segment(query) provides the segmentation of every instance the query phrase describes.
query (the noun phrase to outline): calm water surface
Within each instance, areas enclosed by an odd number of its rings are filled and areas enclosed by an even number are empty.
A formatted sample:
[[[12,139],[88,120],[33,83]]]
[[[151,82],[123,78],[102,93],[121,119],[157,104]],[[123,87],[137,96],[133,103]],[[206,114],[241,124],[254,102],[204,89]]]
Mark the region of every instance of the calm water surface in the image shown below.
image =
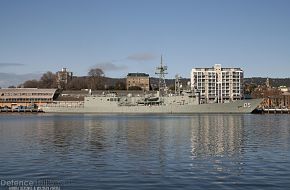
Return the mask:
[[[84,114],[74,115],[32,114],[0,114],[0,176],[1,184],[0,189],[9,189],[6,183],[10,180],[26,180],[35,182],[49,180],[50,185],[52,180],[61,189],[185,189],[287,189],[290,185],[290,115],[230,115],[226,114],[200,115],[146,115],[142,116],[130,115],[88,115]]]

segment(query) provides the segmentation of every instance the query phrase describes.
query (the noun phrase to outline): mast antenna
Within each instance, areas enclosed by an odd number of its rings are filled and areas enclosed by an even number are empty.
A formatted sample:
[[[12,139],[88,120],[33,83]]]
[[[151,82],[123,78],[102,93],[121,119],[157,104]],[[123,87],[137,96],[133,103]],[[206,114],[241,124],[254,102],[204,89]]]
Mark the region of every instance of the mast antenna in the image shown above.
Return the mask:
[[[158,67],[156,67],[156,71],[155,74],[158,75],[159,75],[159,90],[162,95],[167,89],[165,79],[165,75],[168,74],[167,71],[167,66],[163,65],[163,58],[161,54],[161,59],[160,66]]]

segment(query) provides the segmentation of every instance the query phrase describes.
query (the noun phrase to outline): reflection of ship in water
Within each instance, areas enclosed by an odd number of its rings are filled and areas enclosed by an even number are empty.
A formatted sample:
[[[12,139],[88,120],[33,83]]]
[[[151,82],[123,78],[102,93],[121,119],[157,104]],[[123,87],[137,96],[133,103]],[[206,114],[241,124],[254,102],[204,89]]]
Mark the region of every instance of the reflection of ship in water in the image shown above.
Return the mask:
[[[192,154],[194,157],[213,156],[225,156],[230,157],[241,154],[244,141],[243,125],[244,125],[243,115],[199,115],[198,121],[197,123],[192,123],[193,128],[192,129],[192,136],[191,140],[192,144]],[[191,121],[195,122],[195,120]]]
[[[161,163],[169,157],[175,157],[177,160],[182,158],[185,153],[191,151],[192,157],[215,156],[235,157],[242,154],[245,139],[244,134],[244,115],[220,114],[216,115],[197,114],[199,115],[191,116],[170,115],[172,116],[158,115],[154,116],[150,115],[137,117],[138,116],[106,115],[93,116],[87,115],[80,115],[77,117],[68,115],[60,119],[56,116],[52,117],[50,122],[46,124],[53,126],[48,128],[42,128],[36,133],[40,132],[39,137],[43,145],[47,145],[46,138],[53,139],[53,147],[63,154],[68,154],[71,150],[73,144],[75,150],[79,150],[86,149],[96,156],[102,152],[111,152],[113,157],[115,150],[144,158],[150,158],[152,153],[157,154]]]
[[[87,139],[90,143],[90,149],[103,149],[103,151],[110,151],[114,149],[139,157],[147,158],[151,157],[153,152],[156,154],[157,149],[161,163],[167,157],[173,156],[177,158],[181,158],[185,151],[191,150],[193,157],[213,156],[230,157],[235,157],[241,155],[243,151],[244,141],[245,140],[243,127],[244,123],[244,115],[234,115],[230,114],[226,115],[212,115],[200,114],[196,116],[179,116],[177,115],[169,117],[165,116],[143,116],[139,117],[133,116],[108,116],[100,117],[96,120],[88,119],[84,120],[84,124],[87,129]],[[174,151],[171,147],[175,147]]]

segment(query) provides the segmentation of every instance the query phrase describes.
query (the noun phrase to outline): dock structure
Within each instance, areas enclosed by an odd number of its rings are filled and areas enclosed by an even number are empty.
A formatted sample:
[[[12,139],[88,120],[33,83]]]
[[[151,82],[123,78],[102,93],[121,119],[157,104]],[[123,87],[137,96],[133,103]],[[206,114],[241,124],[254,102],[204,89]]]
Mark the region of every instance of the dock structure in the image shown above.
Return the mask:
[[[288,92],[282,92],[282,93],[278,95],[274,95],[266,97],[259,107],[259,110],[256,110],[257,113],[274,114],[290,114],[290,93]]]
[[[40,113],[44,111],[42,109],[34,108],[25,108],[19,109],[18,107],[14,109],[1,108],[0,111],[0,113]]]
[[[264,108],[263,110],[262,108],[262,113],[275,114],[290,114],[290,109],[286,108]]]

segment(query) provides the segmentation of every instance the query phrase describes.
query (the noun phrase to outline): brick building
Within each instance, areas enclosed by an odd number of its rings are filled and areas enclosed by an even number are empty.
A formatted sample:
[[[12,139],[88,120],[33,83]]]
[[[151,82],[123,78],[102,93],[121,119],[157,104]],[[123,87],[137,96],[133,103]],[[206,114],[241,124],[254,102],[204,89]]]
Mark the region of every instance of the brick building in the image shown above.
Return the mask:
[[[141,73],[128,73],[126,81],[126,86],[127,90],[131,90],[129,89],[133,87],[139,87],[143,89],[141,90],[149,91],[150,87],[149,76],[149,74]]]
[[[65,87],[68,83],[69,82],[72,80],[73,74],[72,72],[69,72],[67,68],[62,68],[62,70],[57,72],[56,74],[57,78],[56,77],[57,84],[59,89],[64,89]]]

